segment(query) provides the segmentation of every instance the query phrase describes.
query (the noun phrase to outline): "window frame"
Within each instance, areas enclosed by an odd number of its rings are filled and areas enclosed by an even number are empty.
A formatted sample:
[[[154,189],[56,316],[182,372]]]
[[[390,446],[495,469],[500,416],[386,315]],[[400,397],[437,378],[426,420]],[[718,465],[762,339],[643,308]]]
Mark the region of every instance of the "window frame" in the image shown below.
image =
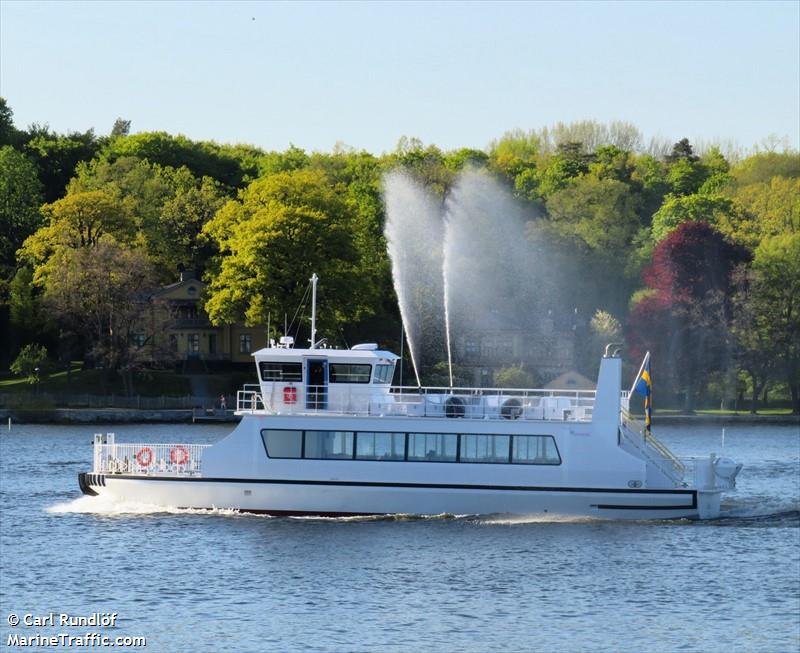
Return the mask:
[[[429,433],[389,431],[370,431],[319,429],[284,429],[267,428],[259,430],[267,459],[284,460],[316,460],[331,461],[344,460],[368,462],[425,463],[484,465],[517,465],[554,467],[562,465],[563,461],[555,436],[550,434],[523,434],[519,435],[503,433],[461,433],[433,432]],[[462,459],[463,443],[463,436],[505,437],[509,438],[509,454],[506,460],[490,460],[482,461]],[[352,446],[349,457],[337,457],[333,458],[311,457],[306,455],[306,436],[310,433],[343,433],[352,435]],[[454,459],[440,460],[433,460],[409,457],[410,449],[411,435],[456,436],[456,452]],[[359,433],[378,435],[403,436],[403,457],[394,459],[376,458],[364,458],[358,456],[358,443]],[[527,462],[514,459],[515,443],[518,438],[536,438],[549,439],[559,462]],[[265,434],[269,431],[282,431],[300,434],[300,457],[274,456],[270,455]]]
[[[510,449],[510,464],[520,465],[553,466],[560,466],[563,462],[557,443],[555,436],[546,434],[526,434],[522,435],[516,435],[512,437]],[[514,460],[514,446],[517,438],[523,439],[528,438],[541,438],[546,440],[549,439],[552,443],[553,448],[558,459],[558,462],[527,462],[516,460]]]
[[[301,460],[304,458],[305,438],[305,431],[302,429],[286,429],[265,428],[260,429],[260,433],[265,452],[268,459],[281,460]],[[300,457],[290,456],[274,456],[270,455],[266,435],[270,431],[281,431],[300,434]]]
[[[321,460],[325,461],[332,460],[355,460],[356,442],[356,431],[352,430],[311,429],[303,429],[302,460]],[[350,455],[349,457],[310,457],[306,455],[307,446],[306,445],[306,438],[309,433],[343,433],[352,435],[352,439]]]
[[[331,363],[329,360],[328,365],[328,384],[343,384],[347,383],[356,384],[368,384],[372,381],[373,367],[371,363]],[[359,378],[364,380],[337,380],[336,377],[337,373],[335,368],[345,366],[352,368],[356,367],[367,368],[369,370],[365,377],[358,376]],[[348,377],[352,376],[348,372]]]
[[[289,383],[298,382],[302,382],[303,378],[303,366],[302,362],[298,362],[290,361],[286,362],[276,361],[259,361],[258,366],[258,371],[261,381],[266,382]],[[266,365],[276,365],[281,367],[281,377],[285,372],[284,366],[296,366],[299,371],[297,378],[282,378],[278,379],[274,378],[265,378],[263,370]]]
[[[408,462],[407,458],[408,452],[408,433],[404,432],[390,431],[356,431],[354,449],[355,453],[354,460],[378,462]],[[358,452],[358,442],[359,438],[362,434],[398,436],[403,436],[402,457],[394,459],[388,458],[367,458],[359,457]]]
[[[511,462],[513,447],[513,440],[514,436],[510,434],[497,434],[475,433],[459,433],[458,462],[466,464],[510,464]],[[464,437],[501,437],[508,438],[508,453],[504,460],[464,460],[463,456],[465,447],[464,442]]]

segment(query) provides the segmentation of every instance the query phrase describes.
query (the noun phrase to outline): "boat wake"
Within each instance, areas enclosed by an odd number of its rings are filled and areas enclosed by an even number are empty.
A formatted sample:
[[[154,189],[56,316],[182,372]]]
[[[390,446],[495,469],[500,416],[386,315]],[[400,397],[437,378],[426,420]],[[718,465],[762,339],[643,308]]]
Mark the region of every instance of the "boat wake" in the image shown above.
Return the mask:
[[[94,496],[83,496],[71,501],[58,503],[46,509],[49,514],[90,514],[114,516],[176,514],[218,515],[227,516],[234,516],[244,514],[234,509],[224,509],[182,508],[129,501],[117,500],[110,497]]]

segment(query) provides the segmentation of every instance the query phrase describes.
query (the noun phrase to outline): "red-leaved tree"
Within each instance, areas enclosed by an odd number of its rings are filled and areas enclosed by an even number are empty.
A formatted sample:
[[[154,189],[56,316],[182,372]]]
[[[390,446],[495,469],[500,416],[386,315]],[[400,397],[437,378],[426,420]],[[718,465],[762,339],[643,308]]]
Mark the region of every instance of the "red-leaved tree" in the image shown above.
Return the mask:
[[[682,224],[656,246],[651,264],[643,273],[643,281],[653,291],[635,306],[628,320],[627,339],[634,356],[641,356],[647,350],[651,350],[653,374],[656,380],[684,394],[684,411],[692,412],[696,394],[709,374],[726,368],[732,360],[733,350],[730,333],[731,316],[732,274],[737,266],[749,260],[750,256],[747,250],[728,241],[707,223],[690,221]]]

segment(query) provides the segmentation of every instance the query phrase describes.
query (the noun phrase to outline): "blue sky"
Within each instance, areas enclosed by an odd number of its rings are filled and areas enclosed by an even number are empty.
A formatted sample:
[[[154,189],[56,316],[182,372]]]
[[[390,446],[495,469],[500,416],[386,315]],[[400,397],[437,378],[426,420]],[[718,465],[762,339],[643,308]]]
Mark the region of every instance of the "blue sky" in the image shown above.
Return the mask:
[[[465,146],[482,148],[511,128],[529,129],[582,119],[623,120],[636,124],[648,138],[734,141],[746,149],[770,134],[787,137],[792,148],[800,146],[800,2],[443,3],[77,2],[0,2],[0,6],[0,91],[14,111],[17,126],[46,122],[57,131],[89,129],[107,134],[117,116],[131,119],[133,131],[161,130],[198,139],[250,143],[269,149],[285,149],[291,142],[306,149],[328,151],[338,142],[377,153],[392,150],[402,134],[448,149]]]

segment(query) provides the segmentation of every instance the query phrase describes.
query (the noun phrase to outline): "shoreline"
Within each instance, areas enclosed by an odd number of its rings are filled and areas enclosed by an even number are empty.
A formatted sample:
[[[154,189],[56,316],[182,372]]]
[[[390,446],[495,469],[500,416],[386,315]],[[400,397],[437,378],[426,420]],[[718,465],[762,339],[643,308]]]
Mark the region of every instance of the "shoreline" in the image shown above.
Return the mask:
[[[95,409],[71,408],[31,409],[0,409],[0,426],[7,423],[10,417],[13,424],[84,424],[165,423],[233,423],[240,421],[240,417],[235,415],[232,410],[227,410],[224,414],[207,412],[199,413],[192,409],[119,409],[113,408]],[[800,416],[788,414],[782,415],[741,414],[737,415],[710,414],[680,415],[656,415],[656,423],[677,424],[800,424]]]
[[[44,410],[38,409],[0,409],[0,426],[7,424],[10,418],[13,424],[105,424],[148,423],[235,423],[242,419],[230,410],[220,413],[199,412],[192,409],[133,409],[111,408],[95,409],[73,408],[53,408]]]

